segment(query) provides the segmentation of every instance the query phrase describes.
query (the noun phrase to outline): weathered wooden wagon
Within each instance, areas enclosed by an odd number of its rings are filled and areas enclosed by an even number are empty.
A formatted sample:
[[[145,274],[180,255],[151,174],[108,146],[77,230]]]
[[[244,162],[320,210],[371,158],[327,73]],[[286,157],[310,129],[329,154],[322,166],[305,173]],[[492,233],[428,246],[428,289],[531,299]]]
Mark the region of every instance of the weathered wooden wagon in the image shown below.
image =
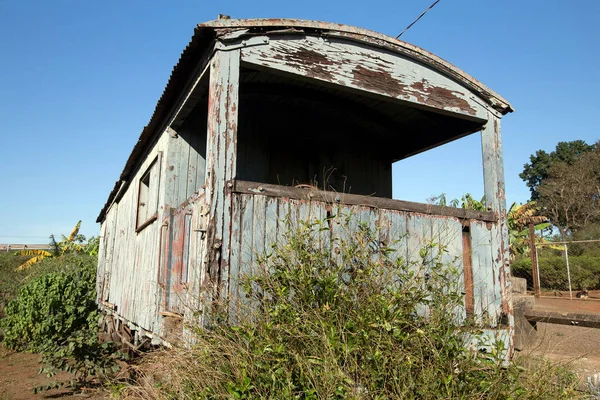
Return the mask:
[[[446,240],[447,258],[463,271],[465,313],[481,324],[488,336],[503,338],[508,345],[512,343],[513,320],[508,277],[508,249],[500,124],[501,116],[513,110],[507,101],[451,64],[415,46],[375,32],[349,26],[312,21],[277,19],[238,20],[223,18],[199,25],[176,66],[148,124],[144,129],[100,215],[101,233],[97,288],[98,302],[111,328],[138,341],[147,336],[157,342],[168,342],[201,303],[241,296],[239,278],[244,271],[250,271],[258,256],[284,235],[283,217],[290,214],[294,219],[327,218],[333,207],[381,228],[382,240],[399,240],[399,256],[414,259],[425,242],[436,238]],[[392,199],[392,163],[476,132],[481,132],[486,208],[483,212],[402,201]],[[208,285],[214,290],[201,296]]]

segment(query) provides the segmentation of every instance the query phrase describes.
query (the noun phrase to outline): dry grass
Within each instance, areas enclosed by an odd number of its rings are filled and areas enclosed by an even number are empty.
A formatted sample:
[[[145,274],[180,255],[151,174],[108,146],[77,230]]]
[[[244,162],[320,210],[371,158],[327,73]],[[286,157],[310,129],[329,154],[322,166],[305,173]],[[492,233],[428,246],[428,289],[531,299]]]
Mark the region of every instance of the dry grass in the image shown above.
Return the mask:
[[[351,240],[338,242],[339,254],[332,257],[328,251],[316,247],[314,237],[327,222],[318,221],[291,232],[285,243],[274,248],[272,255],[262,258],[260,272],[243,280],[247,297],[246,305],[236,304],[236,323],[232,324],[228,314],[233,304],[224,304],[220,313],[216,313],[210,326],[189,328],[195,330],[197,342],[192,349],[177,348],[147,354],[134,369],[134,384],[119,387],[122,398],[167,399],[374,399],[419,398],[426,399],[585,398],[577,389],[577,379],[568,367],[533,358],[520,358],[507,366],[502,365],[504,346],[499,340],[490,354],[471,351],[465,346],[465,334],[477,334],[478,329],[455,315],[462,304],[462,295],[456,284],[456,269],[440,263],[444,249],[439,243],[426,246],[421,253],[422,263],[411,264],[389,258],[390,249],[379,246],[378,234],[365,227],[352,233]]]

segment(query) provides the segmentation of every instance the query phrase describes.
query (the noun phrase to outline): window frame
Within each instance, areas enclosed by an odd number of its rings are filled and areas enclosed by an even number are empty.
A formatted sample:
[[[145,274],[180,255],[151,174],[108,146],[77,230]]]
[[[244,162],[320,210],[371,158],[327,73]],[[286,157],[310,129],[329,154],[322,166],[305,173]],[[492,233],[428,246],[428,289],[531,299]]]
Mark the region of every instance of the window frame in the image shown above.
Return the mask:
[[[162,152],[159,152],[158,154],[146,169],[138,181],[138,192],[136,206],[136,233],[138,233],[158,219],[158,206],[160,177],[160,167],[162,156]],[[153,202],[149,200],[155,195],[155,207],[152,211],[146,210],[146,218],[142,221],[141,212],[141,207],[146,207]],[[142,204],[142,194],[143,186],[146,186],[148,194],[147,193],[145,204]],[[155,167],[157,168],[155,182],[151,179],[151,175]],[[146,185],[145,181],[149,182]]]

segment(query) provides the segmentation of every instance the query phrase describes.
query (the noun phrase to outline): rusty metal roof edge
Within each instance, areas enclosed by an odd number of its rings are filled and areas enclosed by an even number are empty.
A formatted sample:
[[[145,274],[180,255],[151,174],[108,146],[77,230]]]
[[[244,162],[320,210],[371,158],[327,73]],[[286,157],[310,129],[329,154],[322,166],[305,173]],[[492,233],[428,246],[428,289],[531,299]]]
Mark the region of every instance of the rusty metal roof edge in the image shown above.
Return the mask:
[[[395,50],[412,57],[458,80],[476,92],[493,107],[503,114],[514,111],[513,107],[503,98],[474,78],[445,60],[421,48],[380,33],[362,28],[341,24],[311,20],[289,19],[218,19],[197,25],[191,40],[183,51],[178,62],[173,68],[167,84],[156,106],[149,123],[142,131],[126,163],[120,176],[98,216],[96,222],[102,223],[110,206],[115,199],[123,183],[128,186],[130,172],[135,169],[148,144],[157,133],[156,131],[168,116],[171,108],[175,106],[179,98],[178,92],[186,86],[195,67],[194,58],[199,58],[203,53],[202,44],[207,45],[215,36],[215,31],[222,29],[267,28],[274,28],[279,27],[312,29],[357,36],[372,44],[385,47],[391,50]]]
[[[221,19],[209,21],[196,25],[199,30],[258,28],[271,28],[275,27],[292,28],[304,28],[336,32],[364,37],[365,41],[381,46],[383,43],[387,49],[399,51],[408,56],[412,55],[420,61],[439,71],[443,72],[462,83],[467,85],[476,92],[494,108],[503,114],[515,111],[512,105],[504,98],[470,75],[442,58],[419,47],[378,32],[363,28],[342,24],[312,20],[265,18],[263,19]]]

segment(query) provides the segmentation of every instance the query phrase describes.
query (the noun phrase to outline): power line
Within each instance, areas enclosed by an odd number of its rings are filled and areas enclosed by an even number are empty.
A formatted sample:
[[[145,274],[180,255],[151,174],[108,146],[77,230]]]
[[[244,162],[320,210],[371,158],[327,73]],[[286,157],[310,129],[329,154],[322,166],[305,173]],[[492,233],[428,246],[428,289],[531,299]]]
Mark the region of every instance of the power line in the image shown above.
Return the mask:
[[[396,39],[399,39],[402,34],[403,34],[409,29],[418,21],[430,10],[441,0],[436,0],[432,5],[427,8],[424,12],[409,25],[397,36],[396,35]]]

